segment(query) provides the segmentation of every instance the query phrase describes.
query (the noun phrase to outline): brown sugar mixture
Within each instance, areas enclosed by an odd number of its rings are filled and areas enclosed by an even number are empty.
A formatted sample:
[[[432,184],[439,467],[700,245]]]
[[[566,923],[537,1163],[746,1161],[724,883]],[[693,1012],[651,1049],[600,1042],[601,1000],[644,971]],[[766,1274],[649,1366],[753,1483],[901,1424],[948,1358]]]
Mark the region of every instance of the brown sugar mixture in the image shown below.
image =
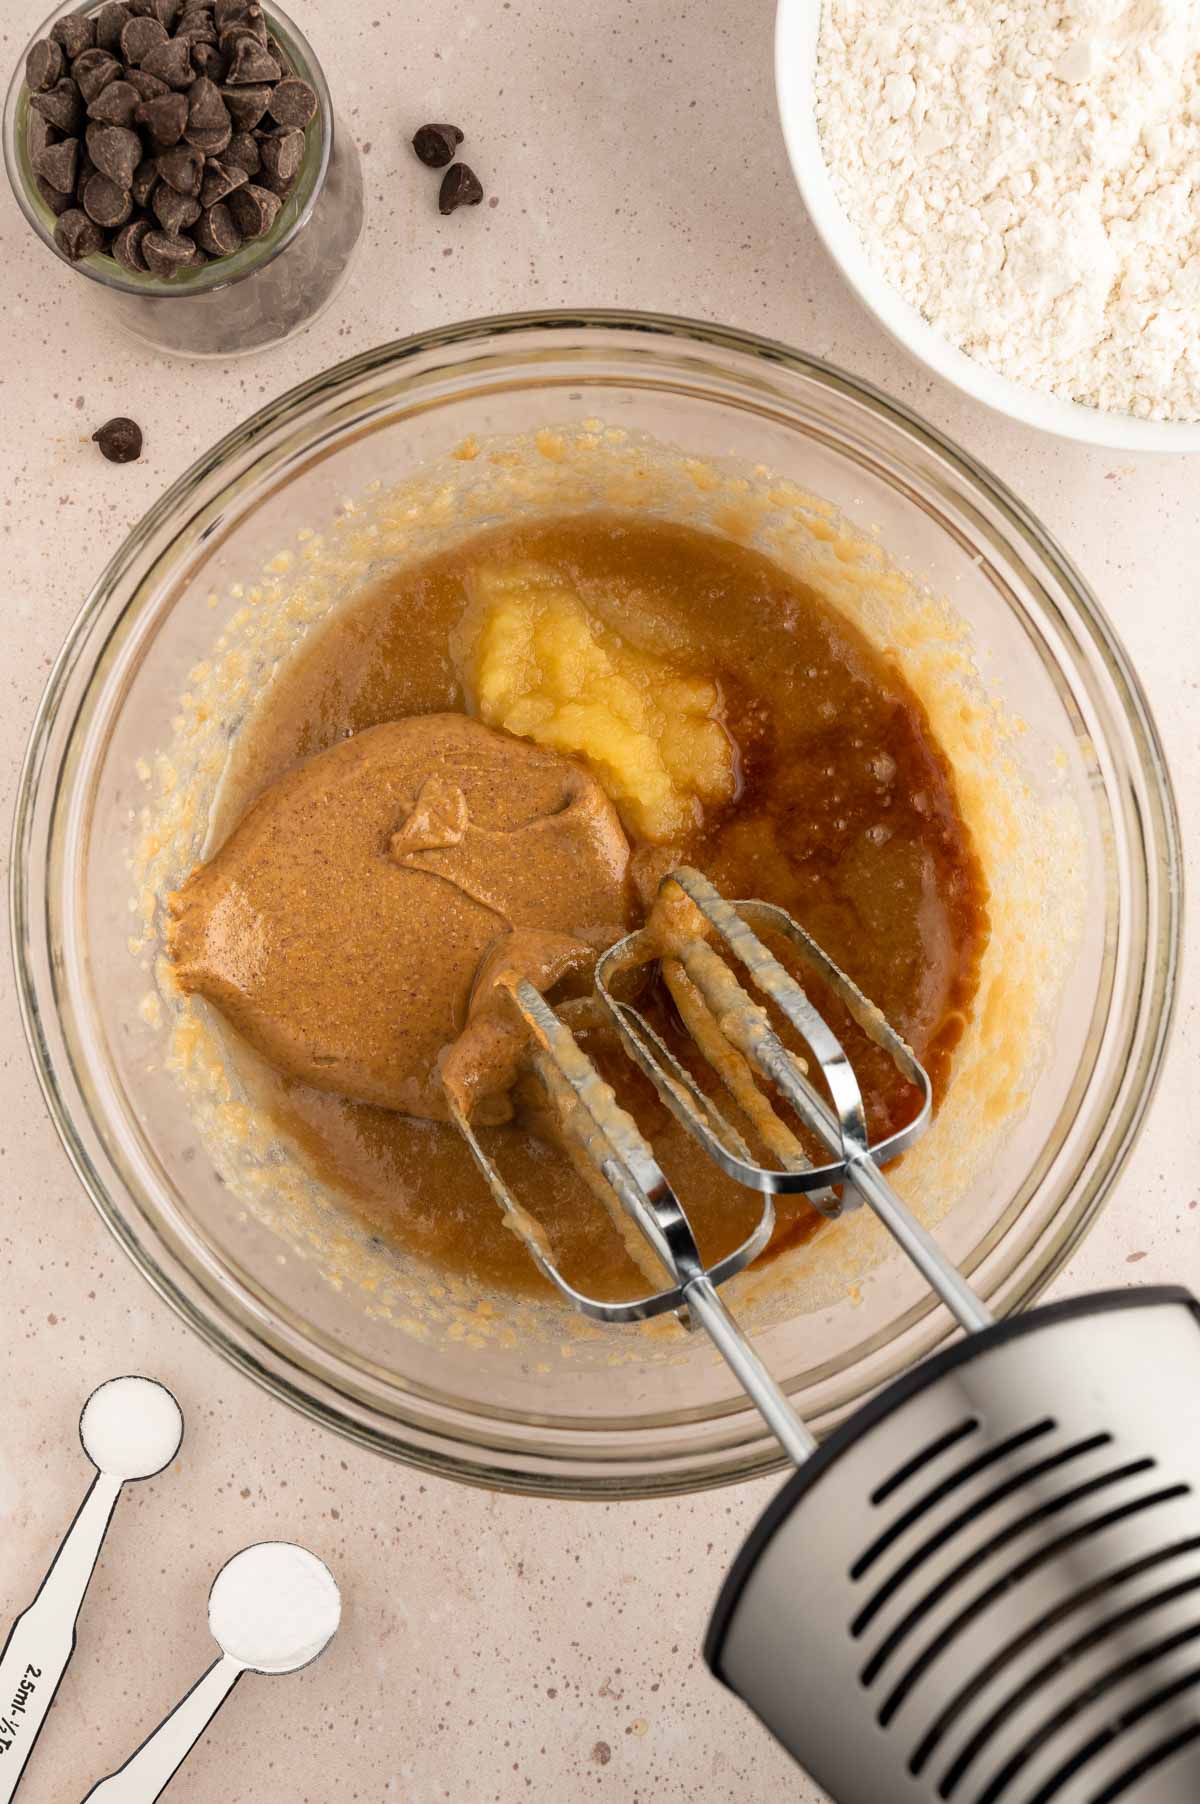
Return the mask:
[[[445,1082],[462,1083],[490,1150],[572,1281],[610,1298],[646,1288],[607,1216],[562,1155],[537,1132],[489,1010],[488,973],[519,968],[557,998],[586,991],[594,953],[644,918],[661,874],[686,857],[729,896],[759,897],[787,908],[886,1014],[924,1060],[940,1097],[973,997],[987,927],[985,890],[947,769],[920,703],[894,667],[818,595],[760,555],[700,531],[634,517],[590,517],[498,529],[392,576],[347,603],[286,663],[235,742],[222,798],[223,845],[173,899],[172,949],[182,986],[208,996],[236,1030],[233,1052],[251,1094],[322,1180],[378,1232],[438,1265],[485,1284],[526,1291],[542,1283],[446,1117]],[[760,1204],[714,1170],[597,1028],[580,1034],[653,1143],[711,1259],[743,1238]],[[879,1050],[810,984],[854,1061],[875,1135],[909,1112],[912,1093]],[[774,1252],[811,1234],[822,1221],[801,1199],[778,1198]],[[671,1000],[660,983],[644,1000],[663,1032],[685,1045]]]

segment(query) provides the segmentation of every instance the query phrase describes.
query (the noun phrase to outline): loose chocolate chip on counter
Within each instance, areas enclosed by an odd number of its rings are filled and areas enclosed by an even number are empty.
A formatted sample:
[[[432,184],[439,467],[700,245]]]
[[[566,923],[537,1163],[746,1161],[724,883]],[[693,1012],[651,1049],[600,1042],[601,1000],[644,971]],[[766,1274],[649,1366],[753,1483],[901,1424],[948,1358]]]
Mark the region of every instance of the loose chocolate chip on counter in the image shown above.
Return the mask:
[[[130,192],[122,189],[106,175],[98,171],[90,176],[82,193],[84,210],[95,223],[109,230],[119,228],[129,220],[133,210],[133,202]]]
[[[459,163],[453,165],[447,170],[440,187],[438,204],[440,213],[447,216],[463,205],[473,206],[479,204],[483,197],[483,188],[477,176],[467,165]]]
[[[130,19],[122,29],[121,38],[121,54],[126,63],[135,66],[140,66],[150,51],[168,43],[168,32],[154,17],[136,17]]]
[[[199,259],[197,248],[191,239],[183,235],[175,235],[160,231],[150,231],[142,241],[142,253],[152,273],[165,278],[170,278],[181,271],[193,266]]]
[[[203,154],[196,147],[181,144],[163,152],[157,158],[158,171],[163,180],[180,193],[193,198],[198,198],[202,182],[204,162]]]
[[[156,218],[164,231],[171,234],[179,234],[194,225],[201,215],[201,205],[199,201],[179,193],[164,181],[159,183],[154,193],[152,208]]]
[[[142,68],[162,80],[171,88],[182,89],[190,86],[195,74],[191,60],[187,41],[179,38],[173,38],[152,48],[142,60]]]
[[[120,38],[124,26],[132,16],[129,6],[122,0],[107,0],[107,4],[101,6],[95,17],[95,44],[115,55],[120,52]]]
[[[141,100],[146,101],[163,96],[171,91],[165,82],[141,69],[127,69],[123,78],[138,94]]]
[[[422,126],[415,134],[412,140],[413,149],[419,160],[428,167],[439,168],[450,164],[464,138],[463,132],[453,124],[433,123]]]
[[[106,234],[82,209],[73,207],[64,212],[57,221],[54,233],[55,242],[69,260],[76,261],[102,250],[106,243]]]
[[[29,104],[40,116],[57,129],[71,136],[83,129],[85,118],[84,106],[78,86],[72,78],[64,77],[48,92],[31,95]]]
[[[269,103],[270,114],[280,126],[303,129],[311,122],[317,112],[318,98],[314,89],[306,82],[296,77],[286,76],[271,92]]]
[[[248,179],[247,171],[235,164],[215,159],[206,159],[200,197],[200,203],[203,208],[208,209],[222,202],[238,187],[243,185]]]
[[[240,248],[242,240],[229,207],[223,202],[217,202],[205,211],[195,229],[195,238],[200,247],[212,257],[217,258],[231,255]]]
[[[117,261],[132,273],[139,274],[148,273],[149,267],[142,252],[142,243],[145,237],[153,228],[152,222],[144,217],[130,221],[117,235],[112,246],[112,252]]]
[[[292,130],[278,136],[264,136],[259,143],[264,185],[280,196],[286,195],[293,185],[303,162],[306,141],[304,131]]]
[[[87,127],[85,138],[88,153],[97,168],[124,190],[130,190],[135,172],[143,157],[143,148],[138,134],[130,128],[93,123]]]
[[[155,144],[167,148],[178,143],[188,121],[188,101],[183,93],[169,91],[155,99],[141,103],[135,116],[138,123],[144,126]]]
[[[32,93],[44,93],[53,88],[63,77],[65,70],[65,59],[62,45],[51,39],[44,39],[32,45],[26,57],[26,83]]]
[[[255,85],[231,88],[227,83],[221,89],[222,98],[233,121],[235,130],[249,131],[259,124],[267,110],[272,94],[271,87],[264,85]]]
[[[59,19],[52,28],[50,33],[51,39],[61,46],[68,60],[72,61],[95,43],[95,29],[93,19],[80,13],[70,13]]]
[[[144,438],[140,427],[130,418],[121,416],[109,420],[92,435],[102,454],[108,461],[121,464],[137,460],[141,453]]]
[[[33,166],[36,174],[61,194],[72,194],[77,180],[80,148],[79,141],[74,138],[68,138],[43,149],[33,157]]]
[[[143,208],[148,207],[159,180],[156,159],[147,157],[137,168],[131,182],[131,193],[136,205]]]
[[[251,37],[241,37],[233,44],[226,81],[226,86],[244,86],[278,82],[282,75],[282,68],[268,50]]]
[[[249,131],[235,131],[223,155],[224,164],[238,167],[248,176],[256,175],[261,167],[261,160],[258,141]]]
[[[90,104],[109,83],[120,78],[122,74],[122,67],[108,51],[92,48],[84,51],[71,62],[71,75],[81,94],[85,103]]]
[[[227,203],[235,225],[244,238],[256,238],[265,234],[273,224],[282,204],[280,198],[269,190],[251,181],[233,191]]]
[[[111,81],[89,105],[87,110],[90,118],[103,123],[130,126],[141,101],[137,89],[125,79]]]
[[[49,210],[57,216],[74,206],[75,198],[71,192],[60,192],[54,188],[42,176],[35,176],[35,185],[39,194]]]

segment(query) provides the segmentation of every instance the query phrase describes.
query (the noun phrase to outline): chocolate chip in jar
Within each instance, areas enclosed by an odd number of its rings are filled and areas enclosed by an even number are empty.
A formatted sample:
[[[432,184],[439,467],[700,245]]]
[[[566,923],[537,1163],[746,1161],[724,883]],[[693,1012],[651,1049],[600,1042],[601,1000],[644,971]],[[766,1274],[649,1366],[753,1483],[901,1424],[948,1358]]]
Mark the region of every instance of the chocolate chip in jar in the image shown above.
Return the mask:
[[[72,60],[70,74],[80,93],[85,104],[90,104],[110,82],[119,79],[122,73],[122,66],[108,51],[90,47]]]
[[[296,77],[285,77],[270,91],[269,106],[270,115],[278,125],[303,131],[315,116],[318,109],[318,96],[310,84]]]
[[[262,185],[281,197],[286,196],[293,186],[303,163],[306,139],[302,130],[291,130],[278,135],[266,135],[259,140],[259,147],[262,169],[260,180]]]
[[[171,91],[166,83],[143,69],[126,69],[123,79],[133,87],[143,102],[163,96]]]
[[[85,140],[88,153],[96,167],[124,190],[130,190],[134,175],[142,158],[142,145],[138,134],[130,128],[92,123],[86,129]]]
[[[72,61],[95,44],[95,23],[89,16],[78,13],[70,13],[59,19],[51,29],[50,36],[63,50],[68,61]]]
[[[194,226],[201,216],[202,210],[200,201],[178,192],[165,181],[160,181],[155,189],[151,206],[156,219],[163,231],[176,236]]]
[[[134,174],[131,184],[131,193],[136,206],[146,208],[150,206],[152,196],[160,181],[156,159],[151,156],[139,164]]]
[[[80,145],[76,138],[68,138],[46,147],[37,153],[33,159],[34,172],[60,194],[73,194],[78,176]]]
[[[132,125],[138,108],[142,103],[138,90],[125,79],[117,79],[110,82],[87,107],[89,118],[106,124],[128,126]]]
[[[139,107],[135,116],[136,122],[144,127],[154,145],[166,149],[176,144],[182,136],[188,120],[188,100],[183,93],[169,91],[151,100],[143,102]]]
[[[77,261],[102,250],[107,242],[107,235],[81,208],[71,207],[57,219],[54,232],[55,243],[70,261]]]
[[[235,131],[231,137],[230,143],[222,154],[222,160],[226,165],[239,167],[248,178],[257,174],[261,166],[261,159],[258,139],[250,132],[246,131]]]
[[[86,115],[79,88],[73,79],[64,76],[51,90],[31,95],[30,107],[50,125],[68,135],[76,134],[83,129]]]
[[[169,88],[182,89],[189,87],[195,76],[187,41],[176,38],[171,38],[150,50],[142,60],[141,67],[165,82]]]
[[[145,218],[138,218],[129,223],[119,231],[112,245],[113,257],[132,274],[149,274],[149,268],[142,251],[142,244],[147,234],[154,229],[153,222]]]
[[[40,197],[51,213],[58,217],[76,204],[73,191],[58,191],[38,174],[35,178],[35,186]]]
[[[247,170],[226,160],[206,158],[200,196],[200,205],[207,210],[224,201],[237,188],[243,185],[248,179]]]
[[[27,55],[25,69],[26,85],[32,93],[44,93],[53,88],[64,75],[66,67],[66,60],[62,46],[51,38],[34,42]]]
[[[253,38],[242,36],[237,39],[232,47],[226,79],[226,86],[254,86],[278,82],[282,75],[282,68],[268,50]]]
[[[122,0],[109,0],[95,15],[94,26],[96,46],[106,50],[115,56],[120,52],[121,33],[125,25],[133,15],[128,5]]]
[[[201,260],[201,254],[192,240],[183,234],[175,235],[158,229],[147,233],[141,244],[142,253],[152,274],[168,279],[196,265]]]
[[[168,43],[168,32],[154,17],[131,17],[122,29],[120,43],[120,53],[124,62],[132,66],[140,66],[151,51]]]
[[[227,204],[235,225],[245,239],[253,239],[264,235],[274,223],[282,203],[278,195],[253,182],[248,182],[233,191]]]
[[[237,131],[250,131],[259,125],[267,111],[273,90],[264,83],[239,87],[221,86],[221,96]]]
[[[143,447],[143,436],[140,428],[135,421],[125,416],[118,416],[106,422],[91,436],[104,456],[109,462],[126,463],[137,460]]]
[[[229,206],[222,201],[218,201],[205,210],[196,226],[194,235],[197,243],[211,258],[222,258],[233,254],[242,246],[242,236],[237,227]]]
[[[203,153],[192,145],[180,144],[160,154],[157,159],[158,172],[163,180],[180,193],[194,198],[198,197],[202,183],[204,167]]]
[[[98,225],[110,231],[119,228],[129,220],[133,211],[133,200],[130,192],[120,187],[108,176],[98,170],[89,177],[81,196],[85,213]]]

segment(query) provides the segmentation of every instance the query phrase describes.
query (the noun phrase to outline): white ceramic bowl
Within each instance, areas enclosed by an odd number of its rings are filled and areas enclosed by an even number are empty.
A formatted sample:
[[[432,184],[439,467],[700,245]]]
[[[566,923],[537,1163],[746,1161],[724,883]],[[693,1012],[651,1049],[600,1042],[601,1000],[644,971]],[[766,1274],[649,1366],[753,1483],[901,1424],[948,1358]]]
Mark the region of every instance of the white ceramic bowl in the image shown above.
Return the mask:
[[[924,364],[964,392],[1012,419],[1077,441],[1129,451],[1200,452],[1200,424],[1151,421],[1085,407],[1011,381],[973,359],[948,341],[877,272],[836,194],[825,163],[816,122],[814,80],[822,0],[779,0],[776,23],[776,84],[781,123],[794,175],[814,226],[829,253],[860,300],[894,339]]]

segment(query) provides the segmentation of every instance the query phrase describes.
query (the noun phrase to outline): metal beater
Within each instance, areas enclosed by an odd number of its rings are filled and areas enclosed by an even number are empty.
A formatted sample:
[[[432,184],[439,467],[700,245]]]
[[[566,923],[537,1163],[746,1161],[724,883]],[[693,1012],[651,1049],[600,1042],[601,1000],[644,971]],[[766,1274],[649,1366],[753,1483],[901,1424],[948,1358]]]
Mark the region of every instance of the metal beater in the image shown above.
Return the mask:
[[[798,1469],[752,1533],[725,1582],[710,1625],[705,1658],[839,1804],[1196,1804],[1200,1778],[1200,1305],[1182,1289],[1128,1290],[1082,1298],[997,1324],[879,1170],[910,1146],[930,1121],[931,1085],[920,1063],[883,1017],[786,912],[762,903],[726,902],[702,874],[684,866],[669,877],[707,926],[679,937],[661,964],[688,1033],[774,1163],[757,1161],[741,1133],[621,990],[654,949],[640,933],[618,942],[597,964],[596,995],[626,1049],[676,1118],[726,1173],[764,1196],[759,1224],[734,1252],[706,1268],[687,1217],[645,1139],[560,1017],[527,981],[515,978],[509,992],[532,1040],[532,1058],[574,1162],[667,1271],[665,1288],[618,1304],[584,1295],[557,1270],[547,1238],[511,1191],[460,1112],[455,1117],[494,1193],[541,1269],[572,1306],[599,1321],[629,1323],[669,1311],[707,1332]],[[773,1193],[802,1192],[829,1215],[866,1202],[965,1330],[967,1336],[888,1387],[819,1446],[728,1313],[718,1288],[765,1249],[774,1225]],[[781,935],[915,1087],[919,1105],[900,1130],[872,1144],[857,1079],[840,1041],[754,928]],[[820,1071],[829,1101],[712,943],[715,936],[758,993],[788,1021]],[[830,1157],[815,1166],[777,1108],[781,1097]]]

